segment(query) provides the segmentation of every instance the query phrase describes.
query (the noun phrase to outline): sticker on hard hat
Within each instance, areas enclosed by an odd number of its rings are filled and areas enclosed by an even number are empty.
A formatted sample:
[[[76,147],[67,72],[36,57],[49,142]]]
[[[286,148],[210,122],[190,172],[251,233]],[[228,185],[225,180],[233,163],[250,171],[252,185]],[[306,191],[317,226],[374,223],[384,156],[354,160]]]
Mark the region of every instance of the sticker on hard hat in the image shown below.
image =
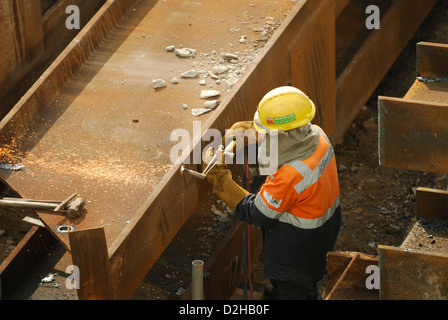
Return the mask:
[[[296,119],[295,113],[293,113],[288,115],[279,117],[273,117],[266,118],[268,124],[272,124],[279,125],[286,124],[295,121]]]

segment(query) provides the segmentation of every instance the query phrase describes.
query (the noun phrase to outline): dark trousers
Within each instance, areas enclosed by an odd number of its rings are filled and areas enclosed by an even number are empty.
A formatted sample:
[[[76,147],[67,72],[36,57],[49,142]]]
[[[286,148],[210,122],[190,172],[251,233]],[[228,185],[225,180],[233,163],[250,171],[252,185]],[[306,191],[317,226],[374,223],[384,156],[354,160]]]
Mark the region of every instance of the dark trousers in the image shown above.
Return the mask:
[[[289,282],[276,280],[271,279],[272,288],[266,291],[264,295],[265,300],[318,300],[318,290],[316,285],[309,287],[301,286],[293,284]]]

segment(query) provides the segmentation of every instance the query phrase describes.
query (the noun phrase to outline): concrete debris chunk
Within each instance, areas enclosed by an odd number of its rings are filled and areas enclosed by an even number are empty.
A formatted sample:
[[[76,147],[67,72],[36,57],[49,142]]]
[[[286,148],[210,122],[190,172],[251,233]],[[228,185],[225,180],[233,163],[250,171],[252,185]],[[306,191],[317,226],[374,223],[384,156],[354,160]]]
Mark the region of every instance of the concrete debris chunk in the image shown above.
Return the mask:
[[[221,56],[223,59],[228,60],[238,60],[238,56],[236,54],[228,53],[222,53]]]
[[[212,213],[219,216],[224,216],[225,214],[221,211],[217,209],[215,205],[212,205],[211,208]]]
[[[219,65],[220,66],[213,66],[211,69],[212,72],[219,75],[220,74],[222,74],[228,72],[228,70],[229,70],[227,66],[223,66]]]
[[[209,109],[214,109],[222,102],[219,100],[209,100],[211,101],[206,101],[204,104],[205,107]]]
[[[193,70],[190,70],[181,74],[181,77],[184,78],[196,78],[199,74],[196,70],[192,69]]]
[[[203,108],[195,108],[197,109],[192,109],[191,112],[193,116],[198,116],[202,115],[211,111],[211,109]]]
[[[176,55],[183,58],[187,58],[194,57],[196,52],[196,50],[195,49],[187,48],[181,48],[179,49],[175,49],[175,51]]]
[[[200,96],[201,99],[206,99],[218,96],[220,95],[220,92],[216,90],[202,90]]]
[[[162,88],[166,86],[166,81],[162,79],[158,78],[159,79],[155,79],[152,81],[152,85],[154,89],[161,88]]]
[[[208,74],[211,78],[216,80],[219,79],[219,76],[218,76],[211,71],[209,71]]]
[[[49,274],[48,276],[43,278],[42,280],[41,278],[41,283],[49,283],[54,281],[54,279],[55,279],[53,274]]]
[[[174,51],[175,47],[174,45],[169,45],[171,46],[167,46],[166,49],[165,47],[166,51],[170,52]]]
[[[225,223],[230,222],[231,219],[229,217],[226,213],[224,213],[216,208],[214,205],[212,205],[211,210],[213,214],[217,216],[217,220],[222,223]]]
[[[176,291],[176,295],[181,296],[187,291],[183,288],[181,287]]]

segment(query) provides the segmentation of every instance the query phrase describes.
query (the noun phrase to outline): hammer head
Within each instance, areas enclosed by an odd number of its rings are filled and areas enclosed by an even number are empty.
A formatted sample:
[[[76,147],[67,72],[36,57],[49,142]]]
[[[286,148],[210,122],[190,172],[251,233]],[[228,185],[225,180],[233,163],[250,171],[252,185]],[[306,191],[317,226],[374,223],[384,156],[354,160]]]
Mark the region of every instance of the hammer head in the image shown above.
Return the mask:
[[[79,216],[84,208],[85,202],[86,201],[82,198],[76,198],[75,200],[68,204],[67,209],[67,216],[70,218],[75,218]]]

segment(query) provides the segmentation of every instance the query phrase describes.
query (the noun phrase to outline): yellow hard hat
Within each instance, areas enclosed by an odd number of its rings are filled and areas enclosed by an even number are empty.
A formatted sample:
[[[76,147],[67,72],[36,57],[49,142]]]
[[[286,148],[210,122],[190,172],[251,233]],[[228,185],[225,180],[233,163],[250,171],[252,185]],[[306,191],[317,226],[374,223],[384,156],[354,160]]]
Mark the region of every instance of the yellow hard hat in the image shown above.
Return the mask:
[[[254,117],[254,124],[257,131],[261,133],[264,133],[275,130],[279,130],[288,131],[302,126],[310,122],[314,118],[316,111],[313,101],[309,99],[307,95],[297,88],[289,86],[282,86],[268,92],[262,99],[259,104]]]

